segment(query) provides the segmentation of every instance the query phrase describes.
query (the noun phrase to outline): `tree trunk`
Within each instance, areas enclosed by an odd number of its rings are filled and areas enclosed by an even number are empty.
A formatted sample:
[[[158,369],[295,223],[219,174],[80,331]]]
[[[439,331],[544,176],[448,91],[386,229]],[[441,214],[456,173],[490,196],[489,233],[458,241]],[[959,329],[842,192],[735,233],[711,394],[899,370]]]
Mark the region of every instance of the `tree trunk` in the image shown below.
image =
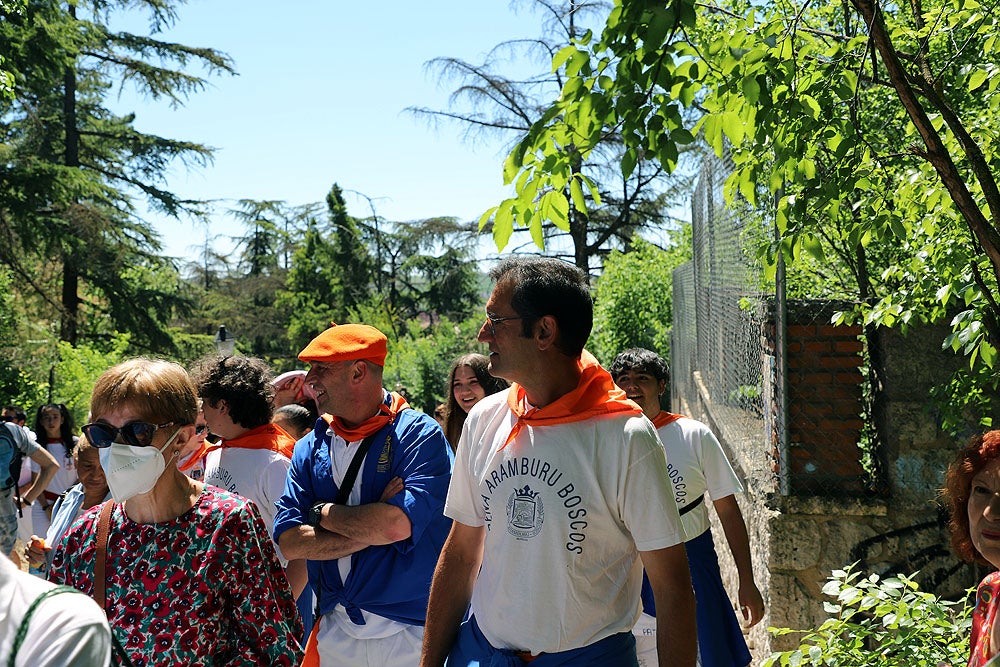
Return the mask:
[[[62,249],[62,300],[63,312],[61,318],[60,339],[76,346],[78,336],[79,294],[79,271],[73,247],[75,235],[71,229],[69,242]],[[68,167],[79,167],[79,133],[77,125],[76,100],[77,81],[75,69],[69,67],[64,73],[64,96],[63,100],[65,139],[64,164]],[[70,4],[68,13],[75,18],[75,6]],[[67,224],[73,225],[72,219],[66,219]]]

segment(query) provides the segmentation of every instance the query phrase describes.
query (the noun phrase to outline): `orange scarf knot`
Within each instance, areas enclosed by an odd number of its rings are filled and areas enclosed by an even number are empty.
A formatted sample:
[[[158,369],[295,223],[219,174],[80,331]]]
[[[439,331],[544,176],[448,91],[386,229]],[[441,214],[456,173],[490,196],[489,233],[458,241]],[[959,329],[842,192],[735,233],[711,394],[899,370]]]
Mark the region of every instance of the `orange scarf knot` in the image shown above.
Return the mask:
[[[335,433],[349,443],[359,441],[377,432],[387,424],[395,420],[398,413],[410,407],[404,398],[395,392],[390,392],[385,400],[380,404],[378,413],[352,428],[346,426],[340,418],[329,414],[320,415]]]
[[[516,383],[512,383],[508,396],[508,406],[518,419],[500,450],[512,442],[525,425],[538,427],[582,421],[597,416],[617,413],[638,415],[642,413],[637,404],[627,398],[624,391],[618,388],[609,374],[590,353],[584,351],[578,363],[580,381],[575,389],[542,408],[531,407],[528,403],[525,389]]]

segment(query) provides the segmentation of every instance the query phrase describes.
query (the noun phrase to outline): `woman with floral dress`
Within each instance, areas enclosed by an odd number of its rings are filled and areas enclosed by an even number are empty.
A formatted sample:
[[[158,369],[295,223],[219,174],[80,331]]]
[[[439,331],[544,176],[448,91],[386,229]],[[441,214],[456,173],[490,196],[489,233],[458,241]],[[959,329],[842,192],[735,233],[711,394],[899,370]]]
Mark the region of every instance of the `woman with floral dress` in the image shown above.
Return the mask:
[[[82,428],[89,442],[100,451],[100,458],[113,499],[91,509],[76,522],[56,548],[49,579],[95,595],[100,603],[98,532],[102,520],[108,525],[104,568],[104,605],[113,632],[135,667],[297,665],[303,656],[296,637],[301,636],[301,623],[290,590],[259,512],[250,501],[187,477],[177,469],[176,459],[187,442],[194,437],[198,398],[187,372],[175,363],[138,358],[111,368],[98,379],[91,400],[92,422]]]
[[[968,446],[960,451],[947,473],[945,492],[951,503],[951,541],[956,552],[964,560],[1000,569],[1000,431],[993,430],[973,438]],[[968,667],[1000,667],[1000,623],[995,622],[1000,601],[1000,572],[995,571],[985,577],[978,586],[974,611]]]

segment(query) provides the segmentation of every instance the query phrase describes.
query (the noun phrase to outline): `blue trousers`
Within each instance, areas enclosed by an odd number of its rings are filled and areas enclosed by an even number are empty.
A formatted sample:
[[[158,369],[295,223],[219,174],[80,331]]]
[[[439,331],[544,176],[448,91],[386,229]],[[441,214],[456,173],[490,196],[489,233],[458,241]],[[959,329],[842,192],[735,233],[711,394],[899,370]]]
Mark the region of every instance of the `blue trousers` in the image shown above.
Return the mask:
[[[462,623],[457,640],[446,662],[446,667],[521,667],[528,664],[532,667],[637,667],[634,636],[629,632],[613,635],[587,646],[556,653],[543,653],[529,663],[524,662],[511,651],[492,647],[481,631],[473,615],[468,620]]]

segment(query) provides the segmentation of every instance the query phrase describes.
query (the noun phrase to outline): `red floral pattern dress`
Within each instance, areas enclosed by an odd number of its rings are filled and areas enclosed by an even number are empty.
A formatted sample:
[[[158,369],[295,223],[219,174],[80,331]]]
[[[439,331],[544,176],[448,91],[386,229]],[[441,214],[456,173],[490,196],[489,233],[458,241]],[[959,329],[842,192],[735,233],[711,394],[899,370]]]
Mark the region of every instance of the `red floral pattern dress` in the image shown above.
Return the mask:
[[[223,667],[270,665],[283,666],[298,665],[303,655],[297,638],[302,636],[302,626],[288,583],[277,559],[271,539],[255,506],[244,498],[207,485],[193,508],[174,520],[156,524],[137,524],[128,518],[122,505],[114,504],[107,555],[107,607],[110,625],[136,667],[164,667],[180,665]],[[102,504],[91,509],[72,526],[56,550],[50,573],[51,582],[66,584],[92,595],[97,520]]]
[[[977,588],[976,603],[973,613],[970,657],[967,667],[986,667],[998,664],[996,647],[990,647],[990,638],[993,625],[996,619],[997,609],[1000,604],[1000,572],[993,572],[983,579]]]

